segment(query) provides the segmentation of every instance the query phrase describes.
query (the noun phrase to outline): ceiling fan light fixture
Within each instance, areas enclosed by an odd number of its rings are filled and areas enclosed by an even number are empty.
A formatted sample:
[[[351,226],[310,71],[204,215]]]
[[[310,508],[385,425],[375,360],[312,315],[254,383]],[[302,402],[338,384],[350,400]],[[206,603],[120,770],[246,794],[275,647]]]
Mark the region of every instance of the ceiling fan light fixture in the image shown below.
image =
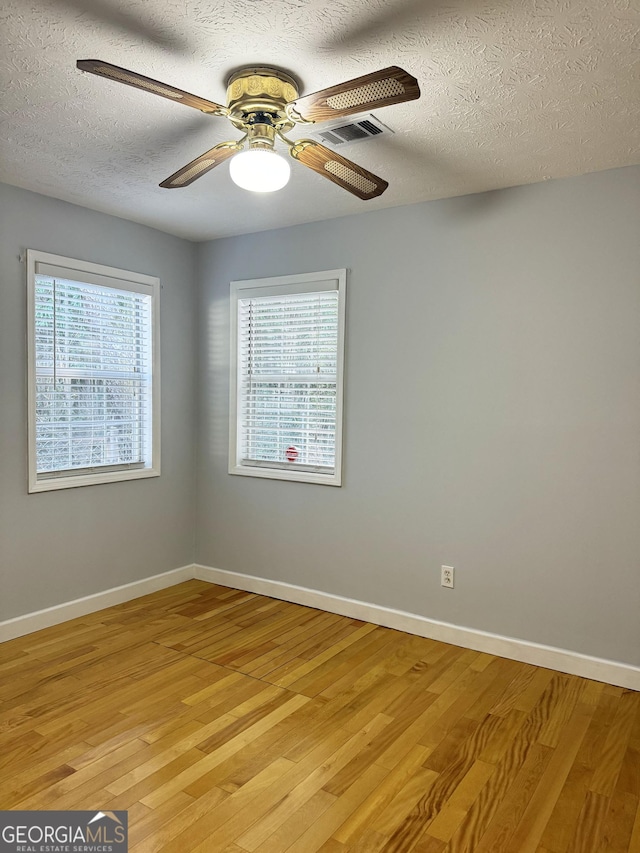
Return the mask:
[[[96,59],[87,59],[75,63],[80,70],[173,100],[210,115],[227,118],[236,130],[244,134],[241,139],[222,142],[184,166],[159,185],[167,189],[186,187],[229,158],[231,178],[241,188],[260,193],[277,191],[287,184],[290,174],[290,162],[273,151],[277,135],[289,145],[289,154],[299,163],[363,200],[375,198],[385,191],[388,185],[386,181],[311,138],[294,142],[283,135],[298,125],[337,119],[421,97],[417,79],[398,66],[391,66],[299,98],[299,85],[293,77],[278,68],[249,66],[238,69],[228,80],[226,107],[124,68]],[[240,151],[247,141],[249,150]]]
[[[262,148],[254,148],[237,153],[230,161],[230,175],[234,183],[238,186],[249,191],[265,193],[280,190],[288,183],[290,176],[290,164],[285,158],[270,149]]]

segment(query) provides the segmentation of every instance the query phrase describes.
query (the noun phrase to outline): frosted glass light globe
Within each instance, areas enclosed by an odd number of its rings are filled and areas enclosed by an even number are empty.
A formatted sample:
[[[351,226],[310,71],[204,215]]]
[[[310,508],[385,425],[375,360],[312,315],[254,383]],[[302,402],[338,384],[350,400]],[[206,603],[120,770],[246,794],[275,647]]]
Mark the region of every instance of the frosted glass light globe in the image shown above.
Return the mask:
[[[250,149],[237,154],[230,160],[230,175],[235,184],[244,189],[256,192],[271,192],[281,189],[288,183],[290,176],[290,165],[286,159],[272,150],[258,149]]]

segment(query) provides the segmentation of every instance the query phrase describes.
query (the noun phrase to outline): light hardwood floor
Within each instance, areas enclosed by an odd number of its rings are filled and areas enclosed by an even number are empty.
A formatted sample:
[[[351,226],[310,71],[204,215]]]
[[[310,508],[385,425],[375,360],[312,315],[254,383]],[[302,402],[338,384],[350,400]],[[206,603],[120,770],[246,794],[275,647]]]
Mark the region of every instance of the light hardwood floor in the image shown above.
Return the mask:
[[[284,602],[193,581],[0,645],[0,809],[128,809],[131,851],[138,853],[282,853],[375,853],[379,851],[451,853],[640,853],[640,693],[479,653]]]

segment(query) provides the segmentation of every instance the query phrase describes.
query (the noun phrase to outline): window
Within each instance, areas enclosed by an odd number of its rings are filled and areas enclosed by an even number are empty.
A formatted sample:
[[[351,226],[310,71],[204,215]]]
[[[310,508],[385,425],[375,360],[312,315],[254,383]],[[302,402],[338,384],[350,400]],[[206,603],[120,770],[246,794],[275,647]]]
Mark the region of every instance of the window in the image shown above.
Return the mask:
[[[159,282],[157,278],[31,250],[27,252],[28,285],[29,441],[29,492],[34,492],[159,475],[159,321],[158,306]]]
[[[336,485],[341,485],[342,393],[346,270],[322,272],[231,283],[231,340],[230,473],[235,474]]]

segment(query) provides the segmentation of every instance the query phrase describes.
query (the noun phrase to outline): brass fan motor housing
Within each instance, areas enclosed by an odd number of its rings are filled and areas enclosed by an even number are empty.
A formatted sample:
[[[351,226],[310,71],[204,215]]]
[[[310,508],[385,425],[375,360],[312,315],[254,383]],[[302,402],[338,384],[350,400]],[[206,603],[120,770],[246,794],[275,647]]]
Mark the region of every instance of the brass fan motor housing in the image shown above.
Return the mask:
[[[230,120],[244,125],[248,116],[255,113],[264,113],[274,116],[274,124],[291,124],[284,109],[286,104],[297,99],[299,95],[298,83],[290,76],[281,70],[269,67],[249,67],[237,71],[229,78],[227,86],[227,104]]]

